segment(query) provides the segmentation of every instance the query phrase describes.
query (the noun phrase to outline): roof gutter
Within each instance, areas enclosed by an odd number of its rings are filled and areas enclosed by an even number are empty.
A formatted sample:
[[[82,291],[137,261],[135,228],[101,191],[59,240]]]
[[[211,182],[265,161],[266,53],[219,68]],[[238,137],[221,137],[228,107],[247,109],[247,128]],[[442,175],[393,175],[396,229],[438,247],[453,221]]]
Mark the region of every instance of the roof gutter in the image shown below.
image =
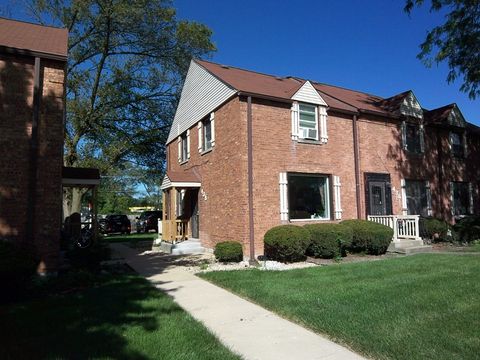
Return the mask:
[[[67,61],[67,56],[42,52],[23,49],[14,48],[0,45],[0,53],[4,53],[14,55],[19,55],[32,57],[39,58],[54,60],[65,62]]]
[[[26,239],[28,241],[32,241],[34,236],[34,228],[37,192],[37,182],[38,138],[38,128],[40,107],[41,95],[41,61],[40,57],[35,57],[34,72],[33,110],[32,126],[30,142],[28,192],[27,218]]]
[[[248,182],[248,206],[249,228],[249,251],[250,263],[256,263],[255,256],[254,229],[254,223],[253,200],[253,135],[252,112],[252,97],[248,95],[247,100],[247,160]]]
[[[291,99],[289,99],[271,96],[253,93],[249,92],[239,91],[237,93],[238,96],[244,96],[254,98],[269,100],[279,102],[288,103],[290,104],[294,101]]]

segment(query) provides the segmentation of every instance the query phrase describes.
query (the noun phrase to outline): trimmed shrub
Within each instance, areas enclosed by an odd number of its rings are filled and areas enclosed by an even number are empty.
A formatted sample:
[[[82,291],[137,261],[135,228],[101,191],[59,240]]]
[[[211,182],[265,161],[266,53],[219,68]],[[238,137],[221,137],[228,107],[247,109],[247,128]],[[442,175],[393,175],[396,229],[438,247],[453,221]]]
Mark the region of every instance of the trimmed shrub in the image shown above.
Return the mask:
[[[364,251],[369,254],[374,255],[378,255],[386,253],[387,249],[393,238],[393,229],[387,226],[370,221],[364,220],[346,220],[339,223],[351,228],[353,232],[352,244],[350,248],[353,251],[360,252]]]
[[[242,244],[238,242],[234,241],[223,241],[225,242],[220,242],[215,245],[214,254],[217,260],[221,262],[239,262],[243,260],[243,255]]]
[[[480,216],[472,216],[461,219],[455,226],[454,224],[454,229],[458,236],[458,241],[465,243],[469,243],[480,239]]]
[[[264,236],[264,255],[269,259],[284,262],[292,262],[301,261],[306,258],[305,254],[311,240],[309,231],[302,227],[293,225],[281,225],[268,230]]]
[[[101,262],[110,258],[110,248],[108,245],[108,243],[102,240],[97,240],[93,245],[87,248],[79,248],[76,246],[66,254],[72,266],[77,269],[82,269],[97,272],[95,271],[100,271],[100,264]]]
[[[422,237],[436,241],[443,241],[447,240],[448,224],[444,221],[439,219],[433,218],[425,218],[421,217],[419,224],[420,230],[420,234]]]
[[[2,292],[4,296],[2,300],[11,300],[23,295],[33,276],[36,273],[37,263],[36,259],[32,252],[27,248],[21,247],[12,242],[0,240],[0,281],[2,288]]]
[[[353,233],[352,229],[347,226],[339,224],[308,224],[303,227],[311,233],[311,243],[307,250],[307,254],[315,257],[328,258],[333,258],[346,255],[346,248],[350,246],[352,242]]]

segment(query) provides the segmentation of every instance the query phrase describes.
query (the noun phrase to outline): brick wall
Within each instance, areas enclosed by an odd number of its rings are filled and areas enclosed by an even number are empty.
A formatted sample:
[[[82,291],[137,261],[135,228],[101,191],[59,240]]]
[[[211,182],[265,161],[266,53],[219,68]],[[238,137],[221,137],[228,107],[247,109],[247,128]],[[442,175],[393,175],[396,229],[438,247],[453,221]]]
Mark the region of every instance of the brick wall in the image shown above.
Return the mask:
[[[168,145],[168,170],[179,171],[194,169],[201,178],[203,195],[200,193],[198,199],[200,218],[199,222],[200,236],[203,245],[208,248],[213,248],[218,241],[233,240],[245,243],[248,239],[247,167],[247,152],[246,117],[245,112],[238,98],[234,98],[215,110],[215,145],[211,151],[201,155],[198,150],[198,133],[196,125],[190,129],[190,160],[183,164],[178,164],[178,149],[176,140]],[[173,208],[170,213],[174,213]]]
[[[39,271],[55,270],[58,258],[60,237],[62,196],[61,187],[61,176],[63,145],[64,72],[63,63],[42,60],[41,72],[43,81],[38,130],[38,162],[35,218],[33,239],[26,239],[29,175],[29,157],[33,111],[33,94],[34,58],[0,55],[0,133],[2,134],[0,142],[0,204],[0,238],[8,239],[30,245],[36,250],[40,260]]]
[[[339,176],[341,181],[342,219],[357,218],[355,182],[352,117],[329,111],[328,122],[328,144],[312,144],[291,140],[291,104],[253,99],[252,106],[253,136],[253,197],[255,252],[257,256],[263,253],[263,236],[268,229],[282,223],[280,219],[280,197],[279,174],[283,172],[313,173]],[[429,180],[432,194],[433,215],[451,220],[450,181],[470,181],[474,183],[475,207],[479,210],[478,187],[480,171],[479,166],[465,167],[468,163],[479,164],[480,142],[478,137],[469,139],[469,159],[456,159],[451,154],[448,141],[448,130],[426,126],[425,131],[425,153],[421,155],[408,153],[402,147],[399,121],[371,115],[362,114],[358,120],[361,215],[366,218],[365,173],[381,173],[390,175],[392,191],[392,208],[394,214],[402,214],[402,202],[401,179]],[[216,242],[224,240],[238,240],[244,243],[244,254],[249,255],[248,199],[246,126],[247,112],[246,97],[232,99],[215,112],[216,145],[213,151],[202,156],[198,152],[198,138],[196,125],[190,129],[191,147],[191,158],[186,164],[180,165],[177,159],[177,143],[173,141],[168,148],[169,170],[194,169],[202,176],[202,187],[209,198],[206,202],[200,195],[200,237],[205,247],[213,247]],[[333,194],[331,190],[331,218],[334,213]],[[300,226],[304,222],[292,222]]]

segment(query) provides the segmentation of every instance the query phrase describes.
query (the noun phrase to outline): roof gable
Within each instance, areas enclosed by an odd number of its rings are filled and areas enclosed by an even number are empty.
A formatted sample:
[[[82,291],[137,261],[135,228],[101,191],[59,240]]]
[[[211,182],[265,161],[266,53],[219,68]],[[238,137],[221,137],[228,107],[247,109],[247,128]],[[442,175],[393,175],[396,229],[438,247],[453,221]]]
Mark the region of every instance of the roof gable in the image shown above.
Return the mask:
[[[236,93],[235,89],[223,82],[192,60],[185,80],[180,99],[168,137],[167,144],[174,140],[178,136],[191,127],[218,107]]]
[[[401,102],[399,109],[399,111],[402,115],[409,116],[417,118],[423,118],[423,112],[422,108],[419,103],[412,91],[408,91],[408,92]]]
[[[451,125],[464,128],[466,127],[466,121],[463,115],[460,110],[456,104],[454,104],[454,106],[450,112],[448,116],[448,123]]]
[[[320,105],[327,106],[326,102],[324,100],[315,89],[309,81],[306,81],[298,90],[292,97],[292,100]]]

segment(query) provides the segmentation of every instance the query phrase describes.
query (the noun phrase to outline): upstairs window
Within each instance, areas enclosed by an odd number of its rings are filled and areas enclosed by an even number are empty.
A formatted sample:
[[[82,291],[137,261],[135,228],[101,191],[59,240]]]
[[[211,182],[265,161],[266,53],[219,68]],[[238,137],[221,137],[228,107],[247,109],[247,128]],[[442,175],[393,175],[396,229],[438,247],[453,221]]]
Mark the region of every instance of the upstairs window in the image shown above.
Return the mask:
[[[179,135],[178,142],[178,161],[181,163],[186,162],[190,157],[190,130],[187,130],[187,131],[180,136]]]
[[[215,146],[215,128],[214,126],[215,114],[213,111],[208,117],[198,122],[197,128],[198,132],[198,150],[201,154],[210,150]]]
[[[206,119],[202,122],[203,132],[203,145],[202,150],[204,151],[208,150],[212,148],[212,134],[211,121],[208,117],[208,119]]]
[[[303,104],[299,104],[299,137],[305,139],[318,140],[318,122],[317,107],[312,105]]]
[[[465,147],[464,138],[463,134],[456,132],[451,132],[450,135],[450,145],[452,153],[455,157],[464,157],[465,153]]]
[[[423,126],[416,124],[403,122],[402,127],[402,131],[403,145],[404,149],[411,153],[419,154],[424,152],[424,135]]]

